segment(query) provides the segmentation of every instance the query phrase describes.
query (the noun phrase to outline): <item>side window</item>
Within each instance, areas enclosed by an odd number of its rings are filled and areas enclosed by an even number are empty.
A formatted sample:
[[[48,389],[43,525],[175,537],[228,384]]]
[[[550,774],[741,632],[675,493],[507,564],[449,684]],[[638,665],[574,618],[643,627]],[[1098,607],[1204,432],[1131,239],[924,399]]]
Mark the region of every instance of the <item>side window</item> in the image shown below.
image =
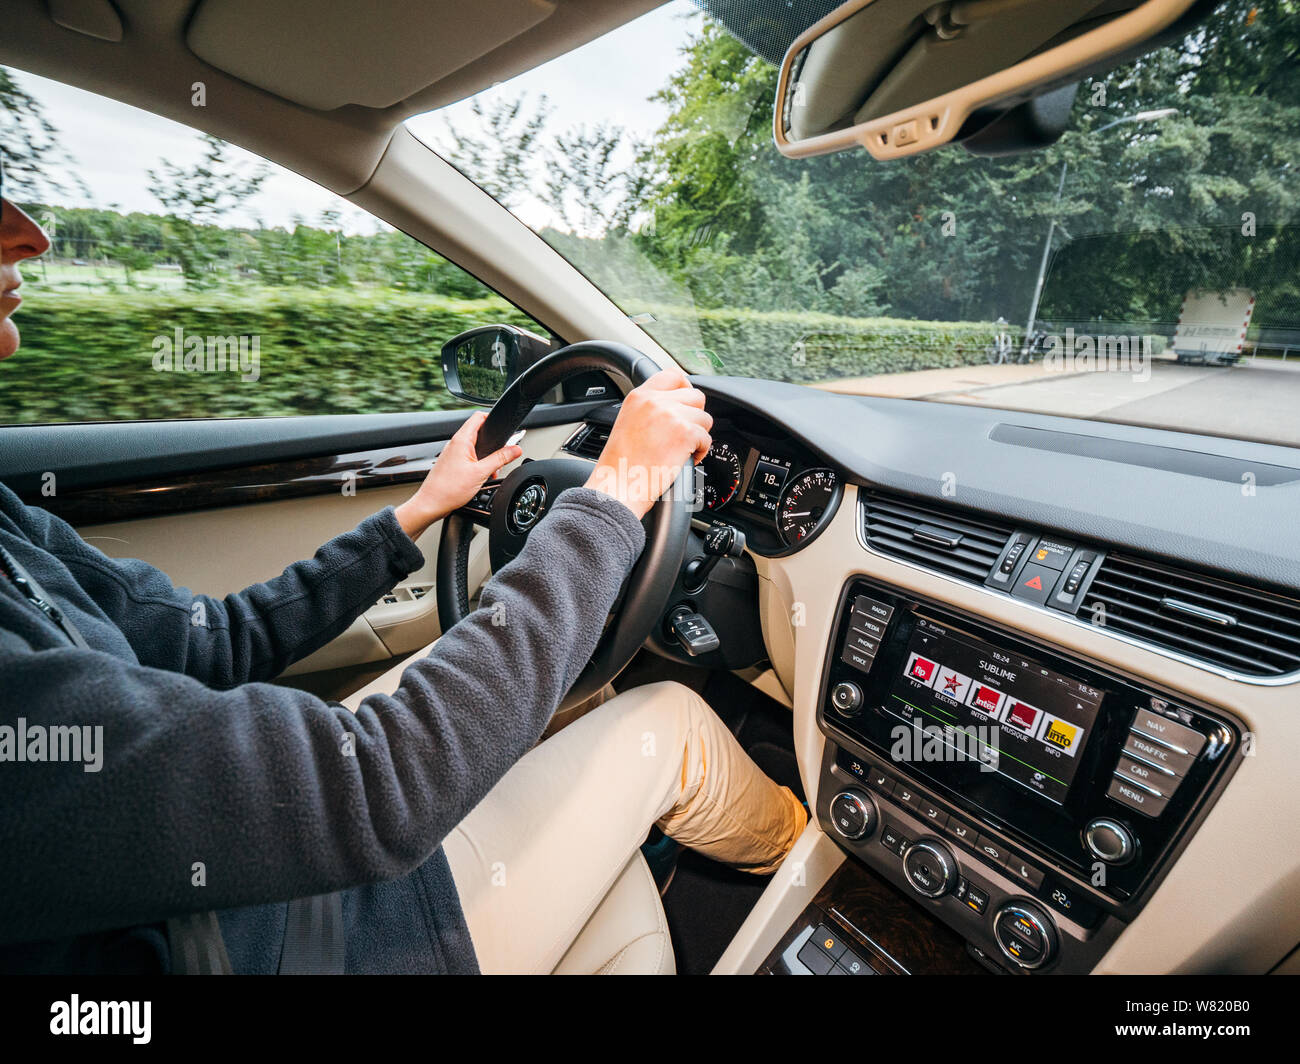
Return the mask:
[[[52,243],[47,255],[21,264],[23,303],[12,317],[22,336],[18,352],[0,363],[0,424],[400,412],[460,406],[443,385],[439,352],[446,339],[476,325],[509,321],[544,335],[547,331],[465,272],[427,247],[313,184],[217,139],[104,98],[0,66],[0,149],[6,153],[5,196],[43,225]]]

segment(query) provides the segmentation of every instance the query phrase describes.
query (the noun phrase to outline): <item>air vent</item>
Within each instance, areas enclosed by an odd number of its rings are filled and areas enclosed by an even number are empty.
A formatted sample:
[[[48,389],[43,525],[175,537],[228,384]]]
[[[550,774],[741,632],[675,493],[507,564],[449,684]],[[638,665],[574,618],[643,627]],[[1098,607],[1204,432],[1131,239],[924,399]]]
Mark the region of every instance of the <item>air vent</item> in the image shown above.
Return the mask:
[[[592,460],[598,459],[609,438],[610,431],[609,427],[587,423],[580,427],[563,446],[563,451]]]
[[[955,511],[909,500],[868,493],[863,508],[863,532],[868,545],[883,554],[898,557],[944,574],[980,584],[988,577],[1012,532],[1011,528]]]
[[[1112,631],[1242,674],[1261,677],[1279,676],[1300,669],[1300,599],[1247,588],[1227,581],[1135,558],[1111,554],[1106,557],[1085,596],[1079,617]]]

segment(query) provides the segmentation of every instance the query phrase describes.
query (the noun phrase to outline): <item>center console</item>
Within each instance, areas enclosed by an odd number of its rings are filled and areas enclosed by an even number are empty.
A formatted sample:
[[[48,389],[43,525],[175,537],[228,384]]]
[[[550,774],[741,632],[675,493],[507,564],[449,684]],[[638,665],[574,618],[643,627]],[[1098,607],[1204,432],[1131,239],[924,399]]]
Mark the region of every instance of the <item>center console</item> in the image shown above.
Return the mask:
[[[817,720],[827,738],[816,812],[823,827],[847,852],[963,939],[972,955],[987,966],[1020,972],[1088,972],[1139,911],[1236,766],[1241,730],[1229,715],[1159,692],[935,603],[859,577],[844,586],[823,676]]]

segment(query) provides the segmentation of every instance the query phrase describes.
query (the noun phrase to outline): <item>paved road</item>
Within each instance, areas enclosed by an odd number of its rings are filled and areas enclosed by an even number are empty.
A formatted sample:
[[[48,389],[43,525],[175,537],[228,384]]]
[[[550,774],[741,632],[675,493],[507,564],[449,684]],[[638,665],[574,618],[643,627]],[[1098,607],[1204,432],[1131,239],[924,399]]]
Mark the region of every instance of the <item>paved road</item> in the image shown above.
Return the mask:
[[[827,386],[837,391],[932,399],[993,407],[1135,423],[1300,446],[1300,362],[1245,362],[1233,367],[1186,366],[1155,359],[1146,382],[1120,372],[1055,373],[1036,366],[974,366],[835,382]]]

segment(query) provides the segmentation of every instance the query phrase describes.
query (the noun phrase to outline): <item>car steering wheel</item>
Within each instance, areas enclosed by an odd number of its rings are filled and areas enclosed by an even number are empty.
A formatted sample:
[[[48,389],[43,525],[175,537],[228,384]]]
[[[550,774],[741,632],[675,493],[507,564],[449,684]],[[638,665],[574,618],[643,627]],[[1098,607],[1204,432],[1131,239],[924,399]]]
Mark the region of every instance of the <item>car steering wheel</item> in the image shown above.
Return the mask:
[[[444,633],[470,613],[468,578],[469,549],[475,526],[488,528],[490,565],[494,572],[520,554],[529,533],[564,489],[585,484],[593,469],[590,462],[576,458],[554,458],[524,462],[503,480],[487,482],[472,502],[444,519],[439,546],[436,589],[439,620]],[[661,619],[684,556],[691,520],[688,491],[669,489],[644,518],[646,545],[617,598],[594,654],[561,703],[558,711],[576,706],[602,689],[625,668]],[[594,371],[605,372],[630,391],[661,369],[649,357],[625,345],[602,340],[573,344],[543,358],[523,372],[497,400],[479,430],[475,450],[486,455],[503,446],[542,397],[570,377]],[[675,484],[692,484],[692,467],[688,461]]]

